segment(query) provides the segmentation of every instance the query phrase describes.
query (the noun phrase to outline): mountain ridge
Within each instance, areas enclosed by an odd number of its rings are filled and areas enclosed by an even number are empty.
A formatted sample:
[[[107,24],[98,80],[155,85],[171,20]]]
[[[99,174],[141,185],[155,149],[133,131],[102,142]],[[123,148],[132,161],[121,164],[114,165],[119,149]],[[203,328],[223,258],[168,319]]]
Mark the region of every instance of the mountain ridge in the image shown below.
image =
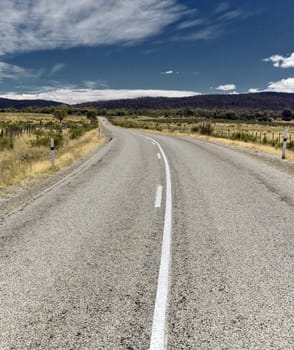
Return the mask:
[[[4,98],[0,98],[0,108],[2,109],[11,108],[20,109],[28,107],[49,107],[56,106],[61,104],[60,102],[45,100],[40,99],[36,100],[24,100],[26,99],[20,100]]]
[[[263,110],[282,110],[287,109],[294,110],[294,93],[261,92],[257,93],[232,95],[221,94],[201,95],[186,97],[142,97],[129,99],[109,100],[101,100],[85,102],[72,105],[73,107],[84,108],[117,109],[168,109],[193,108],[216,109],[240,109]],[[30,107],[53,107],[63,104],[57,101],[37,99],[39,100],[20,100],[0,98],[0,109],[12,108],[19,109]]]
[[[246,109],[269,110],[273,110],[294,109],[294,93],[261,92],[259,93],[229,95],[222,94],[208,95],[201,95],[186,97],[175,97],[171,98],[167,97],[144,97],[132,99],[109,100],[105,101],[96,101],[77,104],[74,106],[79,107],[117,109],[123,108],[128,109],[165,109],[188,108],[224,109]]]

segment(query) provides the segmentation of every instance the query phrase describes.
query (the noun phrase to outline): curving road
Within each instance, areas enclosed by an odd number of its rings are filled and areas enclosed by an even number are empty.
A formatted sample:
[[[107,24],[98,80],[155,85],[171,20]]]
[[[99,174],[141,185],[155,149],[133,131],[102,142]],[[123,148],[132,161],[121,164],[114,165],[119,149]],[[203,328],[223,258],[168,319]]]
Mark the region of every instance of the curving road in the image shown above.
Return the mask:
[[[271,166],[258,157],[233,149],[195,140],[147,134],[116,128],[105,123],[105,127],[112,132],[113,139],[103,148],[96,152],[81,170],[41,195],[21,210],[8,217],[0,226],[0,350],[23,349],[135,349],[167,350],[189,349],[212,350],[223,349],[290,350],[294,348],[294,280],[293,276],[294,208],[294,185],[293,176]]]

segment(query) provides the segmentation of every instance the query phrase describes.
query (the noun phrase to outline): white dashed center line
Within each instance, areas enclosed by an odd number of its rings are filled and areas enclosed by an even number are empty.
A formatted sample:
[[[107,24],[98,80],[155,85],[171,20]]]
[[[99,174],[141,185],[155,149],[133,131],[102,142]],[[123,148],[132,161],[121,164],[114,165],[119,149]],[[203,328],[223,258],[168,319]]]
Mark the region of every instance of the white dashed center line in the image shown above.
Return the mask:
[[[157,188],[156,193],[155,204],[155,208],[159,208],[161,207],[162,195],[162,191],[163,187],[160,185],[158,185]]]
[[[145,137],[155,143],[159,149],[165,165],[166,181],[166,196],[165,211],[161,257],[159,272],[153,320],[151,337],[150,350],[165,350],[167,344],[166,325],[168,301],[169,285],[169,279],[171,259],[171,245],[172,223],[172,190],[170,169],[168,161],[164,151],[159,143],[150,137]]]

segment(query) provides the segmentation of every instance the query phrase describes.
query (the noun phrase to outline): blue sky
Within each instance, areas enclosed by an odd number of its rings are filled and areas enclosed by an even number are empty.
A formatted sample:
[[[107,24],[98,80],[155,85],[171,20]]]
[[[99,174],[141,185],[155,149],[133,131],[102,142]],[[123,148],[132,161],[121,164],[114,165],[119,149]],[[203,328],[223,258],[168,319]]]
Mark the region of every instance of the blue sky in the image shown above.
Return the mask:
[[[0,96],[16,98],[38,98],[53,99],[70,103],[92,100],[144,96],[183,96],[197,94],[230,93],[241,93],[261,91],[271,91],[294,92],[294,27],[293,22],[294,0],[222,1],[206,0],[50,0],[27,1],[21,0],[0,0],[0,30],[1,34],[0,51]]]

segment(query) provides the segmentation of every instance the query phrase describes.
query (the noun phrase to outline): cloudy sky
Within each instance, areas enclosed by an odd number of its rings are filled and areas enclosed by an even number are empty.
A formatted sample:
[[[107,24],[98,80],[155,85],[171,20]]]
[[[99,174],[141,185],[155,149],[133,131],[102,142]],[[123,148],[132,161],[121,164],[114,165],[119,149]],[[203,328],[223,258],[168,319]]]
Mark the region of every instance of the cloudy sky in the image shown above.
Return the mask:
[[[71,103],[92,100],[144,96],[184,96],[196,94],[238,93],[269,91],[294,92],[294,27],[293,22],[294,0],[246,0],[219,1],[215,0],[40,0],[0,0],[0,96],[16,98],[46,98]]]

